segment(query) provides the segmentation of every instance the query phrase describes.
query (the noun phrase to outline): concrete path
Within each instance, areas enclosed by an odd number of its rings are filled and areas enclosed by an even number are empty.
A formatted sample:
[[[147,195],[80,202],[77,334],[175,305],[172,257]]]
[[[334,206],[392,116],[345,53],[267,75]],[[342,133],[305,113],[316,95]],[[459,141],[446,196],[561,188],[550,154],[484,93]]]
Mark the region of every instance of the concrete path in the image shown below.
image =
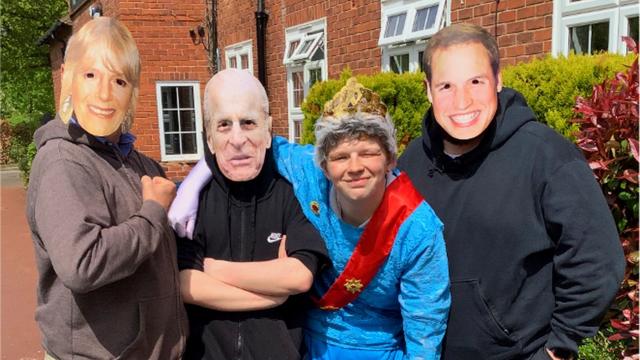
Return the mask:
[[[17,168],[2,166],[0,170],[0,314],[0,354],[2,360],[42,360],[44,356],[40,343],[40,335],[34,319],[34,314],[36,303],[36,291],[37,273],[31,239],[25,216],[25,191]]]

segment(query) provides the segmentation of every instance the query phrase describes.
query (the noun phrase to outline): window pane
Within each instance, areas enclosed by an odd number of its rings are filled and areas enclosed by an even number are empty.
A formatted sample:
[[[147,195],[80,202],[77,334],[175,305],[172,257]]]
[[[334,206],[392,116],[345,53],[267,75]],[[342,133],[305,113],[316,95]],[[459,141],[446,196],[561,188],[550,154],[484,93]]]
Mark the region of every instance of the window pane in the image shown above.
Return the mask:
[[[294,120],[294,142],[296,143],[300,143],[303,129],[302,124],[303,126],[303,121],[301,120]]]
[[[311,58],[311,61],[315,61],[324,60],[324,53],[323,49],[324,47],[322,41],[316,48],[316,49]]]
[[[184,133],[181,135],[182,139],[182,154],[196,154],[197,152],[196,139],[196,134],[194,133],[188,133],[184,134]]]
[[[424,51],[420,51],[418,54],[418,62],[419,70],[423,72],[424,72],[424,68],[423,59]]]
[[[425,28],[427,17],[430,8],[425,8],[417,11],[416,14],[412,30],[414,32],[424,30]]]
[[[437,5],[421,9],[417,11],[415,19],[412,30],[413,32],[426,30],[431,28],[434,25],[438,7]]]
[[[298,46],[300,42],[300,40],[294,40],[289,43],[289,50],[287,56],[287,58],[290,58],[293,54]]]
[[[293,96],[294,100],[293,105],[294,107],[299,108],[304,98],[304,87],[303,72],[293,72],[292,74],[293,92]]]
[[[184,110],[180,111],[180,131],[195,131],[196,129],[195,118],[195,112],[192,110]]]
[[[313,40],[306,40],[303,44],[301,49],[299,52],[299,54],[305,53],[310,50],[309,49],[313,43],[315,41]]]
[[[172,108],[177,108],[177,102],[176,91],[174,87],[162,87],[161,92],[162,101],[162,105],[163,109]]]
[[[629,32],[628,36],[632,37],[635,41],[637,45],[639,42],[639,18],[637,15],[636,17],[632,17],[628,18],[628,22]]]
[[[317,82],[322,81],[322,73],[320,68],[315,68],[317,69],[310,69],[309,72],[309,88],[310,88]]]
[[[179,134],[165,134],[165,153],[168,155],[179,155],[180,153],[180,138]]]
[[[401,73],[408,72],[409,70],[409,54],[402,54],[400,55],[396,55],[390,56],[390,66],[392,71],[396,73]]]
[[[182,86],[181,86],[177,88],[178,94],[179,103],[179,107],[183,109],[186,108],[194,108],[193,91],[192,87]]]
[[[597,52],[608,51],[609,33],[609,22],[603,22],[605,23],[592,24],[591,46],[591,52],[592,54]]]
[[[240,56],[241,60],[241,69],[248,69],[249,67],[249,63],[248,54],[244,54]]]
[[[164,110],[163,112],[164,132],[174,132],[179,131],[178,116],[178,111],[174,110]]]
[[[406,18],[406,13],[390,16],[388,17],[387,26],[384,37],[386,38],[389,37],[400,35],[403,31]]]
[[[433,6],[435,7],[431,7],[431,11],[430,11],[428,16],[426,25],[426,29],[428,29],[432,28],[435,24],[436,16],[438,12],[438,6]]]
[[[575,51],[576,54],[585,54],[589,52],[588,46],[589,40],[589,25],[582,25],[584,26],[571,27],[569,30],[569,49]]]
[[[570,49],[575,50],[576,54],[591,54],[608,50],[609,32],[609,22],[603,22],[601,23],[589,24],[570,28]]]
[[[230,60],[229,63],[229,67],[232,68],[237,68],[237,60],[235,56],[231,58],[228,59]]]

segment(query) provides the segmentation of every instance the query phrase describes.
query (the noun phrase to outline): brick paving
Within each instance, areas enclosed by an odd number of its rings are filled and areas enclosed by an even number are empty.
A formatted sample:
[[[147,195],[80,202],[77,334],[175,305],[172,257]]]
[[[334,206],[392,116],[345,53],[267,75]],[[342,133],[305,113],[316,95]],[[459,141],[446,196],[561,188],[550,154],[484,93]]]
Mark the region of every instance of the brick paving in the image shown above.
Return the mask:
[[[32,244],[25,216],[25,200],[26,194],[21,181],[15,170],[2,168],[0,172],[0,216],[0,346],[0,354],[2,360],[29,360],[34,359],[41,360],[44,356],[40,343],[40,335],[34,319],[34,314],[36,303],[36,289],[37,273]]]

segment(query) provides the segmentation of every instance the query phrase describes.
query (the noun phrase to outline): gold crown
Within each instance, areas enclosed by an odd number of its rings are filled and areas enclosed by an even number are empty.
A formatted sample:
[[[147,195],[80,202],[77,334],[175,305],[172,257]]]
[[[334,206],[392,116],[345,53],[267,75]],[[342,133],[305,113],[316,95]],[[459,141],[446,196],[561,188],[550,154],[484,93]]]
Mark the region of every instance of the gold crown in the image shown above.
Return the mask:
[[[381,116],[386,116],[387,110],[386,106],[382,102],[378,94],[358,83],[355,77],[351,77],[338,93],[335,94],[333,98],[324,105],[323,117],[338,117],[342,115],[351,114],[358,112],[380,115]]]

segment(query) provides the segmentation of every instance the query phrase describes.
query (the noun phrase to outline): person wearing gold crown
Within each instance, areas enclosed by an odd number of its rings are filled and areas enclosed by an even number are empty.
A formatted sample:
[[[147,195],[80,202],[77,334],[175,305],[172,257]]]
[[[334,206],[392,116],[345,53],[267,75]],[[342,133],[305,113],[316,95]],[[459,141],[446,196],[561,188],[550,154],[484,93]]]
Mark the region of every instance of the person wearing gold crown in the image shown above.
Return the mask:
[[[306,216],[319,231],[325,240],[331,263],[315,278],[313,290],[316,307],[308,312],[304,329],[309,359],[439,359],[450,303],[447,257],[442,236],[443,225],[405,175],[395,170],[397,151],[393,125],[377,94],[350,79],[345,87],[327,104],[315,127],[316,147],[291,144],[282,137],[275,137],[272,145],[278,171],[293,184],[294,191]],[[175,229],[183,235],[190,236],[191,222],[195,221],[193,207],[200,187],[211,175],[202,170],[202,161],[182,183],[170,214]],[[223,262],[207,258],[204,271],[220,278],[231,271]],[[257,280],[269,282],[266,271],[250,273]]]
[[[179,288],[175,241],[167,220],[167,211],[175,193],[175,185],[165,177],[162,169],[155,161],[134,150],[134,137],[130,132],[140,79],[140,59],[137,47],[129,31],[114,18],[102,17],[89,21],[70,38],[65,55],[58,117],[37,130],[34,137],[37,148],[28,189],[27,216],[34,245],[39,277],[36,317],[47,359],[180,359],[186,339],[187,323]]]

